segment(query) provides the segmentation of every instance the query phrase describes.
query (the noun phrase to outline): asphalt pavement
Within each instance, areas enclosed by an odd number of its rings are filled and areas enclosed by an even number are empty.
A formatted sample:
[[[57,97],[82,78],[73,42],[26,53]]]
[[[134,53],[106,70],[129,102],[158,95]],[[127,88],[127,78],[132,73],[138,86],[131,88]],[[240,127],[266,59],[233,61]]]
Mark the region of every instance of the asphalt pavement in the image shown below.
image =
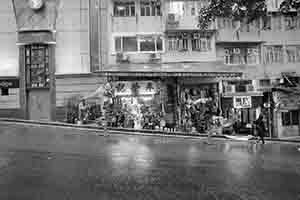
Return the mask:
[[[112,133],[107,136],[101,136],[97,131],[41,126],[32,126],[0,122],[0,200],[7,200],[51,200],[55,199],[62,200],[107,200],[151,200],[177,200],[216,200],[300,200],[300,153],[297,149],[299,144],[293,143],[268,142],[264,145],[256,144],[252,141],[230,141],[222,139],[214,139],[207,143],[205,138],[160,137],[152,136],[128,135]]]

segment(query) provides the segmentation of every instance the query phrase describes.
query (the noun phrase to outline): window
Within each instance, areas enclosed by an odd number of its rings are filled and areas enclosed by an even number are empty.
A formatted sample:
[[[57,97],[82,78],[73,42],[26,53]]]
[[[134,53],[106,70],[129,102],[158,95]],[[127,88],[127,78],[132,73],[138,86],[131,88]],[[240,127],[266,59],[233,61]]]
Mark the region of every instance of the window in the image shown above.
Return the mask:
[[[116,37],[115,40],[115,51],[118,52],[138,52],[138,51],[142,52],[157,51],[162,51],[163,49],[163,40],[161,36],[141,36],[139,37],[133,36],[129,37]]]
[[[178,1],[171,1],[169,4],[169,13],[180,15],[183,15],[184,13],[185,8],[184,7],[184,2]]]
[[[296,15],[286,15],[284,19],[285,30],[293,30],[298,29],[300,28],[299,24],[300,25],[299,23],[300,21],[298,16]]]
[[[273,14],[272,17],[272,30],[274,30],[281,31],[282,29],[282,15],[279,13],[280,14],[276,13],[278,14]]]
[[[242,64],[246,63],[244,62],[245,60],[241,53],[241,52],[240,48],[226,48],[225,51],[225,64]]]
[[[163,41],[161,37],[157,37],[156,40],[156,50],[158,51],[162,51],[163,49]]]
[[[258,49],[256,48],[247,48],[246,51],[247,49],[246,56],[246,64],[252,65],[259,64],[259,56]]]
[[[286,46],[286,50],[287,60],[288,63],[293,63],[300,62],[300,46]]]
[[[49,87],[49,81],[50,83],[49,74],[49,51],[48,46],[44,45],[29,45],[25,47],[25,52],[26,74],[26,81],[27,87],[34,88],[38,88]]]
[[[262,23],[262,29],[265,30],[271,30],[271,16],[268,15],[268,16],[263,17],[262,21],[263,25]]]
[[[9,94],[9,89],[7,88],[1,88],[1,96],[8,96]]]
[[[146,2],[141,2],[141,16],[161,16],[161,5],[160,1],[144,1]]]
[[[265,46],[265,51],[264,55],[265,59],[265,63],[269,64],[276,63],[283,63],[283,51],[282,46]]]
[[[179,41],[179,50],[183,51],[187,51],[189,47],[187,46],[189,46],[188,43],[188,39],[186,38],[181,38]]]
[[[121,52],[122,50],[122,37],[116,37],[115,40],[115,51],[117,52]]]
[[[278,11],[279,7],[280,9],[280,5],[282,1],[283,0],[268,0],[267,3],[267,9],[270,11],[275,11],[273,10]]]
[[[194,16],[196,15],[196,11],[195,7],[192,7],[191,10],[191,15]]]
[[[114,16],[121,17],[135,16],[135,3],[133,2],[114,2]]]
[[[288,126],[299,125],[299,111],[297,110],[291,110],[293,111],[283,112],[282,113],[282,125],[284,126]]]
[[[116,37],[115,40],[115,51],[118,52],[136,52],[138,50],[137,43],[137,37]]]
[[[175,51],[179,50],[179,38],[175,36],[169,36],[168,39],[168,50],[171,51]]]
[[[260,86],[265,87],[272,85],[271,84],[271,83],[270,79],[263,79],[259,81]]]
[[[155,39],[152,37],[144,37],[140,39],[140,51],[155,51],[156,49]]]
[[[192,44],[192,50],[195,51],[207,52],[212,50],[211,43],[211,37],[203,35],[198,34],[200,33],[196,33],[193,35]]]
[[[160,51],[162,51],[162,39],[161,37],[149,36],[144,36],[139,39],[140,51],[143,52]]]
[[[168,50],[171,51],[188,51],[189,47],[189,40],[187,36],[168,36]]]
[[[123,40],[123,51],[126,52],[130,52],[139,50],[137,48],[137,38],[135,37],[124,37]]]
[[[225,54],[224,59],[225,59],[224,63],[230,65],[245,64],[252,65],[259,64],[259,55],[258,50],[259,49],[250,47],[248,48],[235,48],[231,47],[233,48],[225,48]]]
[[[223,17],[222,18],[218,18],[217,22],[218,24],[218,28],[223,29],[232,29],[235,25],[235,23],[232,19]]]

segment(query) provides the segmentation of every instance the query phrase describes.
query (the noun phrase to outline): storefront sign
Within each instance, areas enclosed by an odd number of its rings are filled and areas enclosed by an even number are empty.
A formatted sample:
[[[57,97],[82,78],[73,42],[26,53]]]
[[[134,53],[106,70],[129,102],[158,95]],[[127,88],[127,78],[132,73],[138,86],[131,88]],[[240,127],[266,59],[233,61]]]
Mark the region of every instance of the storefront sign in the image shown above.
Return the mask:
[[[3,79],[1,80],[0,78],[0,88],[19,88],[19,80],[17,79]]]
[[[153,95],[155,94],[157,90],[157,86],[155,82],[151,81],[124,81],[120,82],[117,82],[113,85],[115,85],[115,94],[118,96],[122,96],[141,95]]]
[[[233,100],[234,108],[251,108],[252,106],[251,96],[235,96]]]

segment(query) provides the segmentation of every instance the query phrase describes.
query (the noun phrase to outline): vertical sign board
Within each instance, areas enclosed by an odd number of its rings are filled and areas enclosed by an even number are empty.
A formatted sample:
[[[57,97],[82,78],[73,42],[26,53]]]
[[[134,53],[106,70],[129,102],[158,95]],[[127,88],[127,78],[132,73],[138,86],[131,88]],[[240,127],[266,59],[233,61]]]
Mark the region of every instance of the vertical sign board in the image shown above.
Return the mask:
[[[252,107],[252,103],[251,96],[234,96],[233,99],[234,108],[240,109],[241,108],[250,108]]]

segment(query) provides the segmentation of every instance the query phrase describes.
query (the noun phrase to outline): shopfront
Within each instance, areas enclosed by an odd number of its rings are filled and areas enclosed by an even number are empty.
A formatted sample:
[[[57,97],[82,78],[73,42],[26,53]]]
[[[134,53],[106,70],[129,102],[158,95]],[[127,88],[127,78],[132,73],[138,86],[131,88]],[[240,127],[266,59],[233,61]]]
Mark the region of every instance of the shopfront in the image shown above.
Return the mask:
[[[19,91],[19,79],[16,77],[0,77],[0,117],[6,117],[21,118],[19,110],[20,108],[20,103],[19,98],[20,100]]]
[[[198,83],[194,84],[188,83],[183,82],[180,88],[180,94],[179,98],[180,106],[180,126],[182,130],[203,133],[207,131],[211,127],[209,127],[212,116],[218,116],[220,113],[220,109],[219,104],[220,106],[219,89],[219,83]]]
[[[160,129],[160,121],[162,110],[162,106],[160,92],[160,84],[158,81],[148,80],[140,81],[136,81],[117,81],[113,83],[115,92],[115,98],[112,107],[112,114],[110,118],[111,126],[118,127],[140,129]]]
[[[227,96],[223,95],[222,100],[222,105],[223,115],[227,120],[231,122],[233,129],[236,134],[254,134],[254,129],[253,125],[255,120],[257,119],[259,114],[264,111],[263,110],[263,96],[252,96],[246,93],[238,96]],[[229,133],[227,134],[231,134],[233,133]]]
[[[283,92],[275,91],[274,93],[273,91],[274,109],[274,135],[279,138],[290,137],[300,136],[300,98],[298,94],[294,94]]]

